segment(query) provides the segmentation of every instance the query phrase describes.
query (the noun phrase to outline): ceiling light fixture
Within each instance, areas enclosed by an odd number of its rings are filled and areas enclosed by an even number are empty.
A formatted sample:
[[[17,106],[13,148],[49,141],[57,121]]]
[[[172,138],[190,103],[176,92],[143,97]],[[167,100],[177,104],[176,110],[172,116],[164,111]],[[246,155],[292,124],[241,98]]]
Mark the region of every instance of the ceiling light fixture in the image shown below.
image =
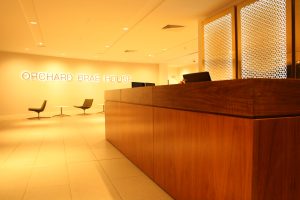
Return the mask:
[[[148,54],[149,57],[153,57],[153,55],[152,54]]]
[[[169,24],[165,26],[161,29],[173,29],[184,28],[184,26],[182,25],[171,25]]]
[[[106,45],[105,48],[109,48],[110,46],[111,45]]]
[[[29,23],[33,25],[37,25],[37,22],[35,21],[30,21]]]
[[[44,47],[44,43],[43,42],[39,42],[38,45],[40,47]]]
[[[123,27],[123,31],[128,31],[130,29],[127,27]]]
[[[132,50],[128,49],[123,51],[126,53],[132,53],[138,51],[136,50]]]
[[[167,51],[167,49],[165,48],[163,49],[161,50],[163,51]]]

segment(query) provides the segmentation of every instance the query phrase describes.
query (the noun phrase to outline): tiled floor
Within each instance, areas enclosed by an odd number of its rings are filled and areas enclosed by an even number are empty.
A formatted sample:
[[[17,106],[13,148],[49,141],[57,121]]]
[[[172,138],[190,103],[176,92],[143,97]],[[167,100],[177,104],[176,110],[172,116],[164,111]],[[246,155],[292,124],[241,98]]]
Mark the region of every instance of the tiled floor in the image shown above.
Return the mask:
[[[0,121],[0,200],[96,200],[165,200],[172,199],[109,143],[105,141],[104,124],[104,114],[92,114],[94,115],[46,118],[39,120],[28,120],[30,119]]]

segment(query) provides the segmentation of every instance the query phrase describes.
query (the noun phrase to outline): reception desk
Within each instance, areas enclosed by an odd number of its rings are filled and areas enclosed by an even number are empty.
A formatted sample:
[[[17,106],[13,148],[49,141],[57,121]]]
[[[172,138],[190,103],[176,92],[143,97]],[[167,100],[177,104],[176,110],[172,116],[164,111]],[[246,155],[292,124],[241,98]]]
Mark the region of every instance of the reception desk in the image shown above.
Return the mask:
[[[300,200],[300,80],[292,80],[247,79],[249,80],[237,80],[194,83],[183,85],[175,85],[114,90],[105,92],[105,107],[106,138],[137,166],[155,182],[175,199],[180,200]]]

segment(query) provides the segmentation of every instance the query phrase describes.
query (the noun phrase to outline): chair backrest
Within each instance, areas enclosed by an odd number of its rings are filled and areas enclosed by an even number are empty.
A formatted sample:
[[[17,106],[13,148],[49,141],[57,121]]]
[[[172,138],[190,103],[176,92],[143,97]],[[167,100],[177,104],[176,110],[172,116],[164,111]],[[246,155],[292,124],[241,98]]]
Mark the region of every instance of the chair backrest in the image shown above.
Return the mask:
[[[88,108],[90,108],[92,106],[93,100],[94,99],[85,99],[84,104],[83,102],[83,107]]]
[[[44,110],[46,106],[47,100],[44,100],[44,101],[40,109],[42,110],[40,111],[44,111]]]

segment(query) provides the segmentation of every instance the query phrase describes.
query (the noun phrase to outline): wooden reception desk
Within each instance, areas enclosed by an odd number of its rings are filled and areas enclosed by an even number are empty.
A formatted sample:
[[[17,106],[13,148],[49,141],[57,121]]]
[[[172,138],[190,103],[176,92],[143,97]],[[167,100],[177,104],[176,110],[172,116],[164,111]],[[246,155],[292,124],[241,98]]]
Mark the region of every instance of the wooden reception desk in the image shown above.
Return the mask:
[[[189,84],[138,88],[107,91],[105,93],[106,105],[106,138],[146,174],[174,198],[178,200],[300,200],[300,80],[281,80],[249,79],[247,80],[238,80],[207,82]]]

